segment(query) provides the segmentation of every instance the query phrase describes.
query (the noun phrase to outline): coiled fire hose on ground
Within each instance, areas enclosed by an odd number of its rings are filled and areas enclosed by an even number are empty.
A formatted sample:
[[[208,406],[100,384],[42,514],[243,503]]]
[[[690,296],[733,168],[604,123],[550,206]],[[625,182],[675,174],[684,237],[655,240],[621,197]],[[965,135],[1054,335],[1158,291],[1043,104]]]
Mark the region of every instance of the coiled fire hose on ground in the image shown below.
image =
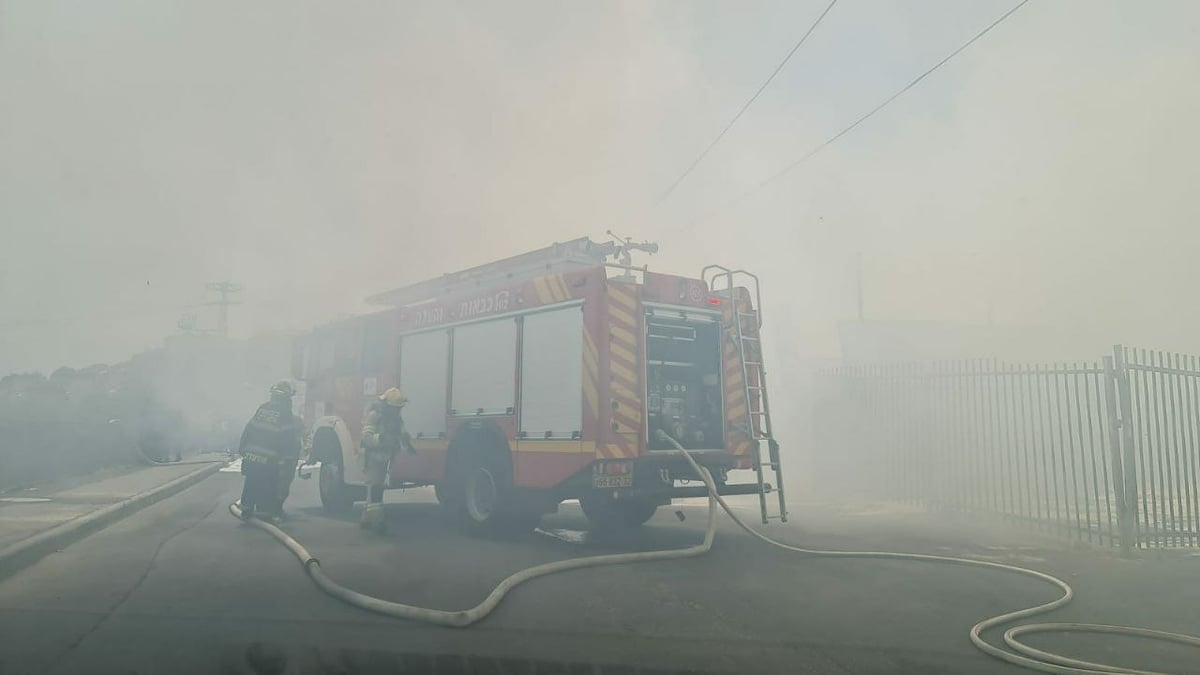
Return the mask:
[[[1070,658],[1034,648],[1018,640],[1020,636],[1034,633],[1071,632],[1114,634],[1147,638],[1200,647],[1200,637],[1190,635],[1122,626],[1079,623],[1044,623],[1015,626],[1004,633],[1003,640],[1013,651],[1006,651],[983,641],[982,631],[1064,607],[1073,599],[1073,590],[1066,582],[1054,576],[1019,566],[957,557],[880,551],[838,551],[807,549],[778,542],[756,531],[743,521],[717,492],[711,474],[694,460],[688,452],[663,433],[659,439],[672,443],[707,485],[709,496],[705,534],[701,544],[681,549],[595,556],[547,563],[522,570],[506,578],[478,605],[470,609],[451,611],[423,608],[367,596],[342,586],[324,574],[317,559],[298,542],[274,525],[254,518],[248,522],[272,535],[295,555],[316,585],[328,594],[352,605],[384,615],[453,627],[465,627],[486,617],[515,586],[538,577],[588,567],[657,561],[698,556],[710,551],[715,535],[715,517],[717,504],[739,526],[752,536],[772,546],[813,557],[866,558],[934,562],[993,569],[1032,577],[1056,587],[1064,594],[1056,600],[982,620],[970,628],[969,637],[975,647],[992,657],[1039,672],[1092,675],[1114,673],[1130,673],[1136,675],[1164,675],[1153,671],[1132,669]],[[235,503],[228,510],[239,518],[242,514]]]

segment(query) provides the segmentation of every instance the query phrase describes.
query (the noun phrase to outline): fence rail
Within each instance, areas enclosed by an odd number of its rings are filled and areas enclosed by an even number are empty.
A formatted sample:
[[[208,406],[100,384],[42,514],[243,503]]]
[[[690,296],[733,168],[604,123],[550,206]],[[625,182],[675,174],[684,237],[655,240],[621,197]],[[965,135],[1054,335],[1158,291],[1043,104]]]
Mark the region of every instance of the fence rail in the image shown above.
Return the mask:
[[[1123,398],[1122,405],[1128,404],[1128,411],[1123,414],[1123,440],[1127,455],[1127,476],[1134,476],[1129,494],[1134,512],[1138,541],[1156,547],[1200,546],[1200,507],[1197,481],[1200,437],[1200,419],[1198,415],[1200,370],[1196,357],[1137,349],[1120,348],[1116,354],[1119,385],[1128,392]]]
[[[984,361],[842,365],[821,371],[817,437],[827,477],[863,495],[922,504],[930,507],[991,512],[1091,543],[1129,547],[1200,546],[1200,411],[1200,361],[1195,357],[1117,347],[1111,356],[1095,361],[1053,364],[1007,363]]]

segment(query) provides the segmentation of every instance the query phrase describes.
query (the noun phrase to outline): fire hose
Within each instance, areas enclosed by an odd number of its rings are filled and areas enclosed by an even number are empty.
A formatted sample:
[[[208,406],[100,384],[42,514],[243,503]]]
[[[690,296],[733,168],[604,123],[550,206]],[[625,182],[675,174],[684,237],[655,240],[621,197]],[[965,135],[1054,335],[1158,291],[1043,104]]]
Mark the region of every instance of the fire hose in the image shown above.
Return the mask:
[[[1169,632],[1113,625],[1078,623],[1045,623],[1025,624],[1009,628],[1003,635],[1004,642],[1014,651],[1006,651],[983,640],[981,632],[998,626],[1055,610],[1069,604],[1074,594],[1072,588],[1060,578],[1024,567],[958,557],[881,551],[843,551],[808,549],[775,541],[748,526],[717,492],[715,483],[709,471],[698,464],[682,446],[660,431],[660,439],[671,443],[708,487],[708,507],[704,538],[700,544],[680,549],[594,556],[546,563],[519,571],[506,578],[477,606],[463,610],[451,611],[417,607],[365,595],[342,586],[325,575],[317,559],[297,541],[273,524],[255,519],[247,521],[272,535],[295,555],[312,581],[324,592],[349,604],[384,615],[452,627],[464,627],[486,618],[513,588],[534,578],[581,568],[695,557],[710,551],[715,536],[716,510],[718,504],[736,524],[752,536],[772,546],[813,557],[864,558],[933,562],[985,568],[1025,575],[1052,585],[1062,592],[1062,596],[1050,602],[984,619],[970,629],[969,636],[973,645],[989,656],[1036,671],[1051,673],[1092,675],[1114,673],[1131,673],[1137,675],[1164,675],[1153,671],[1140,670],[1075,659],[1034,648],[1020,641],[1019,636],[1035,633],[1070,632],[1114,634],[1146,638],[1200,647],[1200,637]],[[228,510],[238,518],[242,514],[235,503]]]

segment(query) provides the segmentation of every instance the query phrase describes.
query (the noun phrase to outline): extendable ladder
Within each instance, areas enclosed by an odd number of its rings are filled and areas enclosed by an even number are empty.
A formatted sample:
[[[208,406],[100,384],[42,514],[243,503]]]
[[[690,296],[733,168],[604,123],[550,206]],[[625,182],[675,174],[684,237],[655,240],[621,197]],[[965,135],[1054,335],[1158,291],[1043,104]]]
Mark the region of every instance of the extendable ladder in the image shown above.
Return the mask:
[[[766,371],[761,340],[762,307],[758,276],[744,270],[734,270],[711,264],[702,271],[702,277],[713,293],[719,292],[714,283],[719,279],[725,280],[725,288],[719,290],[727,294],[732,321],[726,337],[735,343],[740,364],[747,412],[744,429],[752,445],[753,467],[756,473],[762,523],[775,519],[787,522],[787,511],[783,475],[778,442],[774,439],[771,421]],[[739,301],[734,284],[737,276],[744,276],[753,282],[754,303]],[[767,496],[773,487],[766,481],[768,472],[773,473],[778,501],[778,512],[771,513]],[[710,271],[715,273],[709,278]]]

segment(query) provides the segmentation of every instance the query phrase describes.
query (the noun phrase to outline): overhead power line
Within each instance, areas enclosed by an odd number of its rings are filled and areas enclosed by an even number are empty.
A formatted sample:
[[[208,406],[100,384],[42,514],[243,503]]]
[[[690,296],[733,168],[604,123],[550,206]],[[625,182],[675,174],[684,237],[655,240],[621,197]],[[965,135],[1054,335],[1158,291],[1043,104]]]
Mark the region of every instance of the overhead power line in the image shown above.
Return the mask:
[[[803,44],[839,0],[832,0],[829,4],[776,67],[770,75],[741,107],[733,117],[720,132],[694,160],[687,168],[664,192],[657,201],[656,205],[660,204],[670,196],[673,192],[705,158],[739,120],[740,118],[764,91]]]
[[[813,148],[796,160],[761,181],[753,187],[728,202],[685,224],[682,229],[690,228],[735,205],[787,174],[854,129],[875,115],[892,102],[911,89],[931,74],[954,58],[1026,5],[1031,0],[1022,0],[945,57],[846,127]]]

